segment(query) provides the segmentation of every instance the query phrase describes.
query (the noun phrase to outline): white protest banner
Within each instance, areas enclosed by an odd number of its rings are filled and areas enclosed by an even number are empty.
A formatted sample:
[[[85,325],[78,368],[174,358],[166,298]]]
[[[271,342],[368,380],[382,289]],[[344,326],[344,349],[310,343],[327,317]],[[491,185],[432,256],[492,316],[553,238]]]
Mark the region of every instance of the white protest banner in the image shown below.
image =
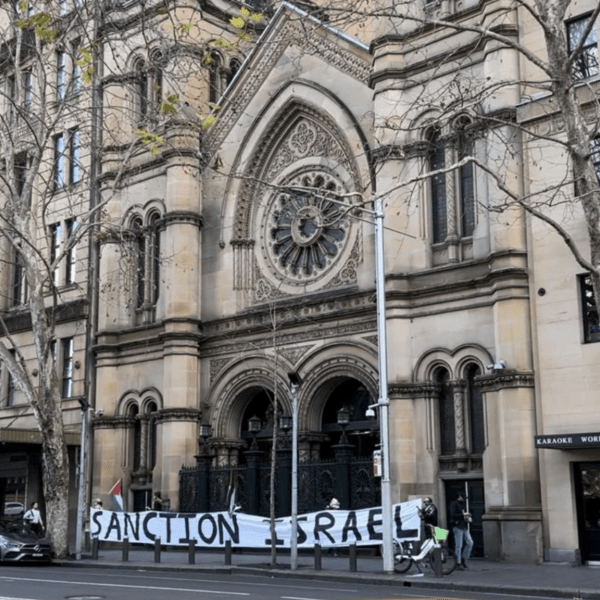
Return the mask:
[[[132,543],[152,544],[159,537],[162,544],[170,546],[186,545],[193,540],[201,547],[223,547],[226,541],[231,541],[233,547],[254,548],[265,548],[271,545],[268,518],[238,513],[219,512],[194,514],[151,511],[131,513],[91,510],[91,536],[103,541],[121,542],[125,537]],[[378,507],[361,510],[326,510],[298,516],[298,548],[312,548],[316,542],[324,548],[346,546],[354,543],[358,545],[374,545],[382,542],[382,509]],[[418,539],[420,523],[417,508],[421,506],[421,499],[393,505],[393,537],[404,540]],[[276,519],[277,546],[290,548],[291,528],[291,517]]]

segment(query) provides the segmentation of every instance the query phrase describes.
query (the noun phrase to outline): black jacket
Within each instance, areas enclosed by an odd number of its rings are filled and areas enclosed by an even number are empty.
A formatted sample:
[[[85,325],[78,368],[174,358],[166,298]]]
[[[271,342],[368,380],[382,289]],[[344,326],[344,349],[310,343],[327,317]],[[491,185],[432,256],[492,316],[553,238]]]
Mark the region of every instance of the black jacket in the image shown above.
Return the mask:
[[[467,524],[464,517],[464,512],[466,508],[464,501],[455,500],[451,503],[450,508],[450,519],[452,526],[462,529],[467,529]]]

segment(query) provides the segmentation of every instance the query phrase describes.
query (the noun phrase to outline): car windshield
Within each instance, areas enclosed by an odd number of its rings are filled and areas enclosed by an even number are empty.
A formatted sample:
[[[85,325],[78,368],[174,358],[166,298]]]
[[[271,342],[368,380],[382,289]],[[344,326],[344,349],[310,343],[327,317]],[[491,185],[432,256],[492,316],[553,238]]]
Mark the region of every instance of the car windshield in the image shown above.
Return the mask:
[[[2,521],[0,524],[0,533],[7,533],[14,534],[22,536],[30,536],[34,535],[30,528],[26,525],[21,523],[15,522],[10,522]]]

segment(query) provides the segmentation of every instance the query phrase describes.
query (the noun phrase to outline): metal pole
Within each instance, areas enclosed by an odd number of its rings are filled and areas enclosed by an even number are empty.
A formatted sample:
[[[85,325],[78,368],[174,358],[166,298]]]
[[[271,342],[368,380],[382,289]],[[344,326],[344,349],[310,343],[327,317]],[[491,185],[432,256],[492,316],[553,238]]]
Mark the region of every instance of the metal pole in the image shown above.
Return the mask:
[[[81,440],[79,470],[79,485],[78,494],[77,517],[75,551],[76,560],[81,560],[82,546],[83,528],[86,506],[85,507],[86,489],[86,471],[85,467],[86,461],[87,430],[88,430],[87,422],[89,409],[87,407],[82,409],[82,421]]]
[[[292,383],[292,415],[293,419],[292,428],[292,487],[291,510],[291,538],[290,543],[291,565],[291,570],[297,570],[298,566],[297,531],[298,492],[298,386]]]
[[[384,215],[381,198],[377,197],[375,201],[375,228],[377,320],[379,367],[379,387],[380,431],[383,467],[381,490],[382,500],[382,515],[383,537],[382,542],[383,570],[390,573],[394,572],[393,550],[392,543],[392,512],[389,449],[389,417],[388,413],[387,368],[386,322],[385,309],[385,280],[383,234],[383,221]]]

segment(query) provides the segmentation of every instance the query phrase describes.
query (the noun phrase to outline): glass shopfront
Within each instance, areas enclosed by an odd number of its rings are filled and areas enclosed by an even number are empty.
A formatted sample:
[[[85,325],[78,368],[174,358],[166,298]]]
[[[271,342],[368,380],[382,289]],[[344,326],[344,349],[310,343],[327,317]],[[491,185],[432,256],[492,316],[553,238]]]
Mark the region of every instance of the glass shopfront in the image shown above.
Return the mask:
[[[582,561],[589,563],[600,563],[600,462],[583,462],[574,464],[574,478],[576,494],[580,548]]]

